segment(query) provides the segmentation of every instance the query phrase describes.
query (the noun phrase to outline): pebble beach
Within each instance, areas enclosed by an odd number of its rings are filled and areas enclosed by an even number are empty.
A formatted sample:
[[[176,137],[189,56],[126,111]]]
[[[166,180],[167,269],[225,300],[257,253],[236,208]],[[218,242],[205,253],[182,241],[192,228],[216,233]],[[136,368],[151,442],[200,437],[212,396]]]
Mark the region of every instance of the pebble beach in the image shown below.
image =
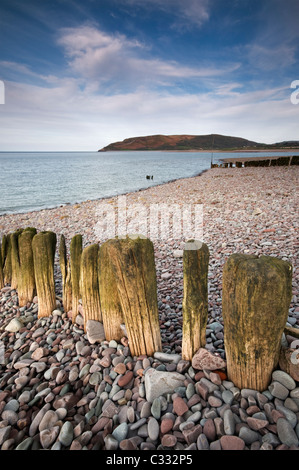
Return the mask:
[[[299,450],[299,382],[279,368],[274,371],[268,389],[262,392],[236,387],[226,375],[225,367],[214,370],[207,368],[199,369],[181,358],[183,281],[183,251],[185,240],[170,238],[154,240],[159,316],[163,351],[155,353],[153,357],[131,355],[126,334],[120,341],[97,341],[83,330],[82,314],[72,324],[70,312],[64,312],[62,305],[62,290],[58,254],[55,259],[56,309],[49,318],[38,318],[38,298],[19,309],[17,292],[6,285],[0,292],[0,338],[4,359],[0,365],[0,450],[7,450],[171,450]],[[154,204],[201,204],[203,208],[203,240],[210,249],[209,276],[209,311],[205,350],[225,362],[225,350],[221,301],[223,264],[232,253],[276,256],[293,264],[292,298],[286,326],[299,329],[299,247],[298,191],[299,166],[281,167],[213,168],[196,177],[181,179],[126,195],[126,205],[140,204],[146,208]],[[103,204],[116,209],[118,198],[114,197],[27,213],[0,215],[0,234],[6,234],[19,228],[34,227],[39,231],[50,230],[57,234],[57,240],[63,234],[68,245],[73,235],[82,234],[84,246],[105,241],[96,229]],[[299,338],[285,333],[281,340],[286,347],[299,348]],[[7,326],[19,322],[14,331]],[[160,389],[165,382],[169,388]]]

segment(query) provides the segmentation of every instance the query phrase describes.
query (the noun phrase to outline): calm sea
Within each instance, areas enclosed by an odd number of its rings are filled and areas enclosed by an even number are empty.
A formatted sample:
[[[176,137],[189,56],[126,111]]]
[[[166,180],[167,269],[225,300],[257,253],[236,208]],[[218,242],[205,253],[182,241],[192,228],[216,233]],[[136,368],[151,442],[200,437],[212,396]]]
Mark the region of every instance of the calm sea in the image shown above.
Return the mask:
[[[31,152],[0,152],[0,215],[7,213],[18,213],[55,207],[65,204],[97,199],[125,193],[145,188],[180,178],[194,176],[209,168],[211,163],[211,152],[135,152]],[[213,159],[214,163],[223,158],[236,157],[238,153],[221,153],[213,152]],[[249,156],[268,156],[269,152],[245,153]],[[282,152],[281,155],[299,155],[299,152]],[[146,179],[146,175],[152,175],[154,179]]]

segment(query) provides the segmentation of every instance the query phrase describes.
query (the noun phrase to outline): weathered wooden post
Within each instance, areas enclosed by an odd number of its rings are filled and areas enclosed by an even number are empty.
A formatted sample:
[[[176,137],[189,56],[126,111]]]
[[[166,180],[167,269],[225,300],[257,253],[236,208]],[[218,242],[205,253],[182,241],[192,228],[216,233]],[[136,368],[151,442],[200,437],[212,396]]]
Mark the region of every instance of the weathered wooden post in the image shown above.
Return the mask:
[[[79,299],[81,298],[80,287],[80,271],[81,267],[82,245],[82,234],[77,234],[71,239],[70,246],[70,256],[71,274],[72,296],[72,319],[74,323],[76,317],[79,312],[78,308],[79,306]]]
[[[185,245],[183,257],[183,284],[184,288],[183,307],[183,326],[182,349],[182,359],[191,361],[195,353],[202,347],[204,348],[206,343],[206,327],[208,316],[208,279],[209,251],[208,246],[198,240],[190,240]]]
[[[274,257],[264,256],[259,257],[252,255],[234,254],[226,261],[223,272],[223,293],[222,302],[224,326],[224,336],[227,364],[227,371],[229,379],[239,388],[249,388],[262,391],[268,387],[272,372],[277,365],[280,351],[282,334],[286,323],[292,292],[292,267],[289,263]]]
[[[32,244],[36,285],[38,300],[38,317],[50,316],[52,312],[56,307],[54,272],[54,263],[56,244],[56,233],[49,231],[44,232],[40,232],[33,237]]]
[[[18,290],[19,306],[21,307],[25,306],[28,302],[32,302],[36,292],[36,288],[34,266],[33,258],[32,241],[37,232],[35,228],[28,227],[22,231],[18,238],[18,251],[19,257],[18,280]]]
[[[124,323],[124,319],[113,269],[111,264],[110,247],[112,242],[108,240],[100,246],[99,255],[99,285],[101,309],[106,341],[114,340],[119,341],[124,335],[120,325]]]
[[[4,284],[11,284],[12,275],[12,271],[11,250],[12,247],[11,240],[12,233],[8,233],[6,237],[5,250],[5,258],[3,261],[4,265],[3,269],[4,279]]]
[[[94,244],[84,248],[82,252],[81,263],[80,289],[82,293],[82,299],[84,322],[84,327],[86,332],[86,324],[88,320],[102,321],[100,302],[98,278],[98,260],[99,244]]]
[[[18,287],[19,270],[20,266],[19,255],[19,235],[22,233],[23,229],[19,229],[11,234],[10,240],[11,242],[11,288],[13,289],[17,289]]]
[[[148,239],[141,235],[130,235],[125,238],[109,240],[109,253],[118,293],[119,300],[122,308],[123,316],[128,336],[130,351],[133,356],[145,354],[151,356],[154,352],[162,350],[158,311],[156,274],[153,243]]]
[[[2,268],[4,268],[5,261],[6,257],[7,245],[7,236],[4,234],[3,233],[2,240],[1,248],[2,262]]]
[[[65,238],[63,233],[60,238],[59,251],[59,260],[62,278],[63,298],[63,306],[66,313],[72,309],[72,293],[71,274],[70,261],[67,256],[67,251],[66,247]]]
[[[3,271],[2,254],[2,244],[0,247],[0,288],[1,290],[4,286],[4,280]]]

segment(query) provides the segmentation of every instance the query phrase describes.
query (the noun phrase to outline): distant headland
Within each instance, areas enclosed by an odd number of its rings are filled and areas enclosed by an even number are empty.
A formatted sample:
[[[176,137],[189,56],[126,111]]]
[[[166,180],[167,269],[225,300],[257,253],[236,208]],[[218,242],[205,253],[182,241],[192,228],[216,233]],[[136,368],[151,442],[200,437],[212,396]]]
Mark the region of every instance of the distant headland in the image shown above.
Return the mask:
[[[285,141],[272,144],[259,143],[245,139],[240,137],[226,136],[218,134],[210,134],[208,135],[154,135],[128,138],[120,142],[112,143],[99,150],[99,152],[114,151],[158,151],[205,151],[209,150],[222,151],[247,151],[289,149],[299,149],[299,140]]]

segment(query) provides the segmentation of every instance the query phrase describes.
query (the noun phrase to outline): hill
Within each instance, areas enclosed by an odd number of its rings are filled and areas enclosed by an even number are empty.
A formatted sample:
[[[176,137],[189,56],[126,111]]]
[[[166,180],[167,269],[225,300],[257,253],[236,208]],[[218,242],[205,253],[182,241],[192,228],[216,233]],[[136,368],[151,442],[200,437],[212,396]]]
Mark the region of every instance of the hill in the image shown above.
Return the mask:
[[[120,142],[112,143],[105,147],[99,150],[100,152],[109,151],[122,151],[145,150],[159,150],[163,151],[167,150],[180,151],[203,150],[256,150],[282,148],[299,148],[299,141],[291,141],[274,144],[269,145],[248,140],[243,138],[216,134],[208,135],[157,135],[128,138]]]

